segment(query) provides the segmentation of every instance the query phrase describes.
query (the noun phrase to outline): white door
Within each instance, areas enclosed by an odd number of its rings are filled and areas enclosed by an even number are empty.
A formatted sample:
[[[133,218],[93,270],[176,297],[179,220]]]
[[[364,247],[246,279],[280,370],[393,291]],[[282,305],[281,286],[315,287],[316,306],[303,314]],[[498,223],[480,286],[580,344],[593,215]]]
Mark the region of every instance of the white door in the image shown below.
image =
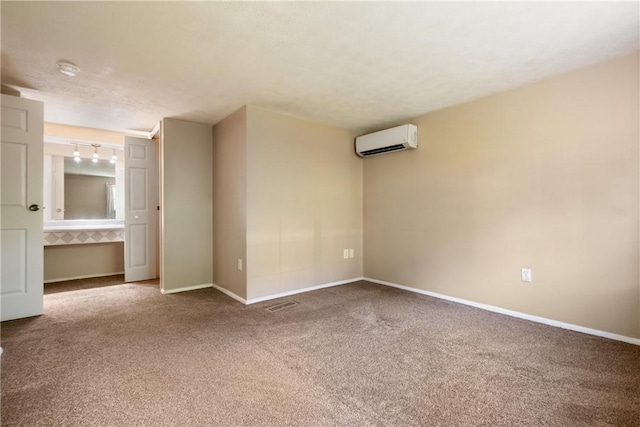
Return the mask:
[[[5,95],[1,95],[0,201],[0,317],[2,321],[43,314],[43,216],[41,207],[43,196],[43,106],[41,102]]]
[[[157,168],[155,144],[154,140],[131,137],[125,137],[125,270],[125,282],[131,282],[152,279],[156,278],[157,225],[158,221],[157,200]]]

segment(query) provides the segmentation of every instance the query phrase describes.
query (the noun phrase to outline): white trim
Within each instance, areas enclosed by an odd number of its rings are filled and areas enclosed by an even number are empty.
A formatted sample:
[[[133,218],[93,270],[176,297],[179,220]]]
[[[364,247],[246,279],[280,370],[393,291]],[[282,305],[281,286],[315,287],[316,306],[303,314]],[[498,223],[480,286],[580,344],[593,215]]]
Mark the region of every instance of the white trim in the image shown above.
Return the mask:
[[[277,294],[254,298],[247,300],[246,304],[252,304],[274,299],[288,296],[312,291],[320,289],[342,285],[350,283],[357,281],[364,280],[363,276],[354,278],[318,285],[313,286],[305,288],[298,289]]]
[[[184,287],[180,288],[170,289],[169,290],[161,289],[161,293],[164,294],[169,294],[183,292],[191,291],[200,289],[209,288],[213,287],[213,284],[209,283],[210,284],[202,284]]]
[[[74,280],[94,278],[103,277],[105,277],[117,275],[123,275],[125,271],[120,271],[122,272],[114,272],[103,274],[86,275],[73,277],[65,278],[52,279],[44,281],[45,284],[52,283]],[[106,243],[111,243],[109,242],[103,242]],[[123,279],[123,284],[125,283]]]
[[[531,321],[583,333],[593,335],[640,346],[640,338],[634,338],[572,324],[523,313],[502,308],[436,293],[376,279],[365,277],[364,280],[379,284],[429,296],[454,302],[506,315]]]
[[[133,136],[140,137],[146,139],[152,139],[149,131],[145,131],[132,129],[125,129],[121,131],[114,131],[116,132],[124,134],[126,136]]]
[[[158,121],[154,126],[150,132],[148,132],[148,137],[149,139],[153,139],[160,130],[160,121]]]
[[[228,290],[216,284],[213,284],[213,288],[240,302],[241,303],[246,305],[247,304],[247,300]]]
[[[247,300],[226,289],[219,286],[220,285],[213,284],[214,288],[236,300],[246,305],[254,304],[265,301],[302,293],[308,292],[320,289],[342,285],[362,280],[366,280],[362,277],[353,278],[309,287],[294,290],[276,294],[254,298]]]

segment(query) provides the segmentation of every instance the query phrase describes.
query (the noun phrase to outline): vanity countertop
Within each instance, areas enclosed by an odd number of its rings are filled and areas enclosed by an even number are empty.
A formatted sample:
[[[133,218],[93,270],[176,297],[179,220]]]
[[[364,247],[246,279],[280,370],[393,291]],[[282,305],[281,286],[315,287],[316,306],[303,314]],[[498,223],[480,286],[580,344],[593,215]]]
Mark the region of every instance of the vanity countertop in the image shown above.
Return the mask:
[[[93,225],[44,225],[44,232],[51,232],[74,231],[89,231],[112,230],[124,230],[124,223],[120,224],[115,224]]]
[[[81,231],[119,230],[124,229],[124,220],[103,220],[64,220],[44,221],[43,228],[45,232]]]

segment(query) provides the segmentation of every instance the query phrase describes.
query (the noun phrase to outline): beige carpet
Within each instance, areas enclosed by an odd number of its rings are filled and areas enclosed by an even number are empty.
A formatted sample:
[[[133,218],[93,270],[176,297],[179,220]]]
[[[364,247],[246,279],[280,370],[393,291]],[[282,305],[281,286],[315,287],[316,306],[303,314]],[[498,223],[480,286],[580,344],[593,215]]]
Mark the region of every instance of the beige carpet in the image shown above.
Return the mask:
[[[246,307],[212,289],[162,296],[154,286],[129,284],[46,294],[44,317],[2,323],[2,425],[126,426],[199,425],[388,426],[411,425],[434,426],[468,425],[507,426],[640,425],[640,347],[541,325],[366,282],[360,282],[285,298],[301,304],[273,314],[264,309],[278,300]]]
[[[95,278],[70,280],[60,282],[46,283],[44,286],[44,294],[46,295],[55,293],[72,291],[102,287],[121,285],[125,283],[123,274],[97,277]],[[160,280],[156,279],[137,283],[140,284],[147,284],[158,285]]]

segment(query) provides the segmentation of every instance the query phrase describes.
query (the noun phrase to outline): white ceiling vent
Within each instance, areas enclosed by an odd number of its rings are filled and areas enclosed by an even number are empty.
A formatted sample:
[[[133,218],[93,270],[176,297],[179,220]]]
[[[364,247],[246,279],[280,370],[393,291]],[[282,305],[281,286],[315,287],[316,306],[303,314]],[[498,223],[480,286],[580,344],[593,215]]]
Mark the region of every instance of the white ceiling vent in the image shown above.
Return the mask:
[[[418,144],[417,133],[417,126],[409,124],[407,124],[357,137],[355,142],[356,146],[356,153],[361,157],[369,157],[375,155],[396,151],[417,148]]]

